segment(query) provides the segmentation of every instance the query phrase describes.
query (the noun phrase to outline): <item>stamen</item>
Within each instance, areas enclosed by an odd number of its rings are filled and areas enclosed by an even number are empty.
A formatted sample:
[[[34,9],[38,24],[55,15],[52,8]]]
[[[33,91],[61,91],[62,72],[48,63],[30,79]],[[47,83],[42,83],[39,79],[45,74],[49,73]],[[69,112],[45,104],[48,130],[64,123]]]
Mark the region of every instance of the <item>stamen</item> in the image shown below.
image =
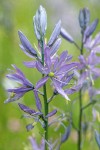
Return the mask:
[[[66,84],[66,82],[64,82],[56,78],[54,79],[61,83]],[[76,83],[67,83],[67,85],[74,85]]]
[[[71,71],[72,70],[78,67],[76,66],[72,68],[68,70],[67,70],[64,72],[58,73],[57,77],[58,76],[64,74]]]

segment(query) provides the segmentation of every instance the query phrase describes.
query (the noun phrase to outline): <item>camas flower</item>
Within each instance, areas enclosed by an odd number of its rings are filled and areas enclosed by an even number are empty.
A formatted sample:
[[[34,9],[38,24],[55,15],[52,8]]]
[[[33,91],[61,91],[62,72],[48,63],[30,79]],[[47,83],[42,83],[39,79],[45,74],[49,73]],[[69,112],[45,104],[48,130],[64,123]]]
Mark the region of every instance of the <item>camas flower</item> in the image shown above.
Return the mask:
[[[28,80],[19,68],[17,68],[14,64],[13,66],[16,72],[14,73],[8,74],[7,77],[8,78],[17,82],[22,86],[20,87],[18,87],[6,90],[8,91],[9,94],[10,92],[10,96],[7,100],[6,99],[4,103],[12,102],[17,100],[21,98],[21,96],[22,98],[24,94],[29,91],[33,91],[35,96],[36,101],[36,105],[39,111],[40,109],[41,111],[41,103],[38,95],[38,91],[36,90],[35,89],[34,85]]]
[[[84,90],[88,89],[90,98],[91,100],[95,94],[96,96],[96,90],[92,87],[94,84],[94,80],[98,78],[99,76],[100,78],[100,68],[98,67],[100,63],[99,55],[98,57],[95,52],[95,50],[94,52],[91,48],[90,53],[85,59],[85,56],[81,55],[82,56],[79,56],[80,63],[81,65],[77,66],[81,68],[79,69],[83,69],[83,71],[80,77],[79,76],[78,84],[82,84],[80,85],[83,87],[83,91]],[[98,90],[97,89],[97,94],[99,94]]]
[[[100,62],[99,56],[95,56],[97,55],[92,51],[91,51],[89,56],[86,58],[82,55],[79,56],[80,64],[78,67],[81,69],[85,69],[84,70],[79,80],[80,83],[81,81],[81,85],[86,79],[91,80],[89,81],[93,83],[96,78],[100,76],[100,68],[97,67],[97,66]]]
[[[100,95],[100,89],[97,89],[93,87],[89,87],[89,92],[90,100],[94,99],[97,95]]]
[[[89,37],[84,44],[84,46],[88,51],[92,51],[91,50],[95,53],[100,53],[100,31],[95,37],[93,40],[92,36]]]
[[[51,79],[52,80],[52,84],[59,94],[61,94],[65,99],[69,100],[68,96],[67,96],[62,87],[63,87],[63,86],[68,84],[68,80],[67,78],[65,83],[65,81],[63,81],[66,76],[70,72],[76,68],[77,68],[77,63],[73,63],[67,64],[67,63],[71,58],[72,57],[68,55],[67,51],[61,52],[63,53],[59,56],[61,57],[57,57],[53,59],[50,56],[50,51],[49,46],[47,49],[46,47],[44,54],[45,66],[44,66],[39,62],[36,63],[36,67],[38,70],[40,72],[46,76],[40,80],[36,85],[36,89],[40,88],[44,84],[46,83],[48,79]]]
[[[6,90],[10,93],[11,93],[11,94],[10,98],[5,101],[5,103],[11,102],[16,100],[22,97],[25,93],[34,89],[34,87],[32,83],[27,79],[26,78],[25,76],[20,69],[18,69],[14,64],[13,66],[16,71],[16,73],[8,74],[7,77],[8,78],[12,80],[14,80],[23,86],[11,89]]]

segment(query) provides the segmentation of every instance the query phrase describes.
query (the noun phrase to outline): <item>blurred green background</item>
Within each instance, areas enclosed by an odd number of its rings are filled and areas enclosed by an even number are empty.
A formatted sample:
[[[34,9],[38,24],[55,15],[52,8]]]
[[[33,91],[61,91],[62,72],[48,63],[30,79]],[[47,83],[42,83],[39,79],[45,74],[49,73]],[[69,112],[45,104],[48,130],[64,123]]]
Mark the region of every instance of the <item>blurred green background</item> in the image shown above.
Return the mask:
[[[9,83],[4,76],[7,74],[9,67],[11,70],[11,64],[15,64],[26,74],[27,78],[31,80],[34,84],[38,80],[40,76],[37,72],[32,69],[28,69],[24,66],[22,62],[26,61],[31,59],[28,57],[20,50],[19,45],[18,30],[21,30],[28,38],[33,45],[37,45],[36,38],[34,34],[33,23],[32,19],[35,13],[38,8],[40,4],[44,6],[47,12],[48,20],[48,27],[46,37],[49,38],[52,31],[56,22],[60,19],[62,20],[62,25],[74,38],[79,45],[81,38],[80,30],[78,22],[78,14],[80,9],[84,7],[89,7],[91,14],[91,21],[96,18],[100,18],[100,0],[76,0],[78,1],[72,0],[19,0],[21,1],[15,0],[0,0],[0,150],[28,150],[27,146],[29,145],[28,136],[33,134],[39,137],[40,135],[37,127],[30,132],[27,132],[25,127],[28,122],[31,122],[26,119],[21,119],[22,112],[18,108],[17,102],[6,104],[3,103],[6,98],[7,98],[7,94],[5,90],[6,87],[12,86],[13,83]],[[66,144],[62,145],[62,149],[75,150],[77,149],[77,135],[74,129],[72,133]],[[84,139],[84,143],[83,150],[97,150],[98,148],[95,141],[95,137],[91,137],[91,132],[89,132],[87,137]],[[73,60],[77,60],[76,59],[79,53],[75,47],[62,39],[62,45],[59,51],[59,54],[63,50],[68,50],[69,54],[73,54],[74,56]],[[56,98],[51,104],[51,108],[54,106],[59,108],[61,110],[70,111],[70,104],[66,105],[62,97]],[[34,98],[32,93],[27,93],[21,101],[31,107],[35,108]],[[77,127],[78,117],[78,108],[76,103],[73,108],[74,116],[73,116],[75,124]],[[86,112],[87,120],[91,120],[92,112],[91,114],[91,108]],[[51,136],[56,138],[58,136],[56,132],[52,132]],[[48,96],[50,96],[51,90],[48,86]],[[100,28],[100,23],[96,31],[97,33]],[[73,99],[74,95],[72,98]]]

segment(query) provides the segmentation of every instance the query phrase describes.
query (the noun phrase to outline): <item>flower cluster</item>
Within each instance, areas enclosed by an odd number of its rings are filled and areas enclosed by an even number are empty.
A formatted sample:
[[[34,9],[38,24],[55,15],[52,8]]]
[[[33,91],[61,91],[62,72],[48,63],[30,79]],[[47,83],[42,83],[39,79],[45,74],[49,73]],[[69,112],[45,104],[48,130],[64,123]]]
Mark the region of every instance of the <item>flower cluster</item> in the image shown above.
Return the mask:
[[[48,139],[48,128],[53,122],[48,123],[48,118],[56,114],[58,110],[56,108],[49,113],[49,104],[54,97],[59,94],[68,101],[70,101],[69,95],[75,93],[73,92],[79,91],[79,126],[76,128],[73,122],[72,112],[70,110],[70,114],[68,118],[68,128],[63,125],[65,129],[65,133],[60,138],[59,146],[67,140],[69,136],[71,131],[71,127],[74,127],[78,133],[79,149],[81,149],[82,132],[87,128],[82,126],[83,120],[82,121],[83,110],[88,107],[92,104],[95,104],[98,100],[93,98],[97,95],[100,94],[100,90],[94,87],[95,80],[100,77],[100,55],[99,57],[100,49],[100,32],[93,38],[93,34],[97,27],[99,21],[96,18],[90,25],[90,11],[86,8],[80,10],[79,17],[79,23],[81,30],[82,37],[81,42],[81,46],[78,46],[74,39],[71,36],[61,25],[61,20],[59,20],[55,26],[51,35],[47,43],[45,39],[47,24],[47,17],[45,9],[41,5],[36,13],[36,14],[33,18],[34,30],[38,43],[37,48],[34,48],[30,42],[24,34],[20,31],[17,31],[21,42],[20,47],[23,52],[33,60],[26,62],[25,60],[24,64],[28,69],[30,68],[35,69],[41,74],[41,78],[34,84],[29,81],[25,76],[21,70],[14,65],[13,64],[14,71],[7,75],[7,79],[8,78],[17,82],[21,85],[15,88],[9,89],[7,90],[10,94],[9,98],[4,103],[12,102],[20,99],[26,93],[30,91],[33,92],[35,99],[37,109],[32,109],[24,104],[18,103],[19,108],[26,113],[22,116],[24,117],[33,119],[34,121],[26,126],[27,130],[28,131],[34,128],[37,123],[40,123],[45,132],[42,136],[43,140],[40,146],[39,146],[34,138],[30,138],[32,145],[35,149],[47,150],[47,144],[50,149],[52,149]],[[58,56],[58,50],[60,49],[61,41],[60,35],[69,42],[74,45],[80,50],[80,54],[78,57],[78,62],[72,62],[72,56],[68,54],[68,50],[62,51]],[[82,98],[84,90],[87,90],[90,97],[89,102],[86,106],[83,106],[83,102]],[[52,87],[52,95],[48,99],[46,86],[49,82],[49,87]],[[96,130],[95,135],[97,143],[100,148],[100,139],[99,137],[100,135]],[[42,95],[44,102],[44,106],[43,104],[41,98],[40,100],[40,95]],[[54,122],[59,121],[57,117]]]
[[[97,93],[96,90],[92,87],[94,86],[94,82],[99,76],[100,78],[100,70],[99,66],[100,62],[100,58],[98,54],[99,52],[100,54],[100,47],[99,49],[100,41],[100,33],[97,34],[93,40],[92,37],[94,35],[92,35],[96,28],[98,24],[98,19],[96,19],[89,25],[90,18],[90,14],[88,9],[84,8],[86,9],[81,10],[79,17],[80,25],[82,31],[83,39],[82,44],[83,42],[83,48],[87,49],[85,53],[80,55],[79,57],[80,65],[78,66],[82,71],[82,73],[79,79],[79,83],[80,83],[80,81],[84,88],[84,84],[86,87],[86,83],[89,91],[90,98],[91,97],[94,95],[97,95],[98,92],[98,95],[99,93],[99,91],[97,90],[98,91]],[[84,22],[83,25],[84,23],[83,27],[81,24],[82,24],[82,22]],[[83,15],[83,16],[80,15],[84,14]],[[85,18],[82,17],[84,16]],[[95,93],[96,93],[96,94],[93,94]]]
[[[73,79],[73,83],[70,83],[74,76],[74,72],[78,67],[79,63],[75,62],[71,62],[72,56],[68,55],[68,51],[63,51],[58,57],[57,52],[61,44],[61,40],[59,37],[60,33],[62,33],[61,25],[61,21],[58,21],[58,22],[55,26],[50,38],[46,44],[45,40],[45,36],[47,25],[47,18],[45,10],[41,5],[33,18],[34,24],[34,29],[36,37],[38,41],[38,50],[34,49],[32,45],[24,34],[20,31],[18,31],[18,34],[21,42],[20,47],[25,54],[30,57],[34,59],[33,60],[28,62],[24,62],[25,67],[36,69],[41,73],[42,77],[35,85],[28,80],[20,69],[13,65],[14,70],[15,68],[15,72],[13,71],[9,74],[6,77],[20,84],[20,86],[15,88],[9,89],[7,90],[10,94],[9,98],[5,101],[5,103],[12,102],[20,99],[26,93],[30,91],[34,93],[36,105],[38,111],[36,111],[23,104],[19,103],[18,104],[21,110],[28,114],[26,114],[22,116],[32,118],[34,119],[34,123],[28,124],[26,127],[28,131],[34,128],[35,123],[38,122],[42,125],[42,127],[46,129],[47,127],[47,123],[48,117],[50,117],[56,114],[58,110],[54,109],[53,111],[43,113],[42,108],[42,103],[40,99],[40,94],[45,98],[46,94],[44,90],[40,92],[40,88],[45,86],[47,84],[48,80],[50,80],[53,91],[53,95],[49,100],[47,97],[46,102],[45,102],[47,106],[49,103],[53,98],[55,96],[58,94],[62,95],[66,100],[70,100],[70,99],[67,94],[71,94],[79,90],[80,86],[75,85],[74,81]],[[72,40],[70,36],[68,34],[67,37],[70,41]],[[68,84],[72,85],[74,85],[69,88]]]
[[[99,21],[96,18],[90,25],[90,13],[88,9],[87,8],[83,8],[85,9],[80,10],[79,17],[79,23],[81,30],[82,38],[81,42],[81,46],[79,47],[72,37],[63,29],[61,31],[61,36],[68,41],[76,46],[80,51],[80,55],[78,58],[79,61],[78,68],[81,71],[79,72],[75,71],[76,76],[78,77],[78,81],[77,86],[79,85],[81,86],[81,90],[79,92],[79,106],[80,104],[79,113],[79,119],[78,138],[78,149],[81,149],[82,131],[84,131],[84,128],[82,128],[81,124],[85,124],[82,119],[83,110],[91,105],[97,104],[95,103],[99,101],[96,96],[96,95],[100,94],[100,89],[96,89],[94,86],[96,78],[100,78],[100,55],[99,57],[100,49],[100,33],[99,33],[94,37],[93,38],[93,34],[97,27]],[[88,91],[88,93],[90,97],[89,102],[87,105],[83,106],[83,97],[84,91]],[[100,132],[99,134],[97,130],[95,132],[95,138],[99,148],[100,148]],[[94,109],[95,107],[96,106],[91,107]],[[85,130],[87,129],[86,127]],[[87,123],[88,125],[88,122]]]

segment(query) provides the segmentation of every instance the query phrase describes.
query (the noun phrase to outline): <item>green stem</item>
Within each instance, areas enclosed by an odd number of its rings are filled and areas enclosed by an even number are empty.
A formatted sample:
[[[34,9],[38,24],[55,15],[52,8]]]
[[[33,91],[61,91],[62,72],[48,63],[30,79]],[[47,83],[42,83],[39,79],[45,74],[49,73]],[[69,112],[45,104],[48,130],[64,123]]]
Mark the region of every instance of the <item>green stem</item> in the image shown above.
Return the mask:
[[[79,124],[78,137],[78,150],[81,150],[81,146],[82,136],[82,125],[81,127],[82,119],[82,91],[80,89],[79,94]]]
[[[45,83],[43,87],[44,95],[44,115],[46,116],[48,113],[48,108],[47,95],[46,89],[46,85]],[[45,139],[48,143],[48,117],[45,121]],[[45,150],[47,150],[47,144],[45,142]]]
[[[75,45],[78,50],[80,50],[80,48],[76,42],[72,43]]]
[[[48,100],[48,105],[50,103],[55,96],[54,92],[52,95]]]
[[[46,84],[44,84],[43,89],[44,96],[43,94],[44,100],[44,115],[45,117],[48,113],[48,108],[47,95]],[[45,124],[45,129],[44,127],[45,133],[45,139],[47,142],[46,141],[45,144],[45,150],[49,149],[48,148],[48,144],[47,146],[48,138],[48,118],[44,120]],[[41,51],[42,57],[42,61],[43,67],[45,65],[44,62],[44,40],[42,37],[41,44]],[[44,74],[42,74],[42,77],[44,77]]]
[[[82,89],[80,89],[79,94],[79,124],[78,137],[78,150],[81,150],[82,136],[82,117],[83,113],[82,106]],[[83,35],[85,34],[82,34],[82,43],[80,51],[80,54],[83,55]],[[80,77],[82,73],[82,70],[80,70]]]
[[[90,102],[86,105],[82,107],[82,111],[83,110],[96,103],[98,101],[94,100],[91,102]]]

